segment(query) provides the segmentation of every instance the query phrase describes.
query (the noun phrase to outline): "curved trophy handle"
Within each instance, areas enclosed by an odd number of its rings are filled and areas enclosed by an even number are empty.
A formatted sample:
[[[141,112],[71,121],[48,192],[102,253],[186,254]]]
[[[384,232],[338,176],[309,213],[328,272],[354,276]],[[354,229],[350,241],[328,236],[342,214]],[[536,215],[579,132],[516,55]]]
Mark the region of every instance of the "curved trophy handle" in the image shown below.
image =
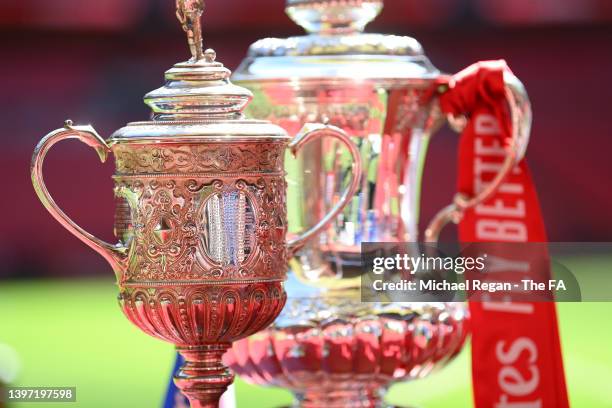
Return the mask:
[[[362,170],[362,165],[360,153],[357,147],[351,140],[347,133],[335,126],[320,124],[314,124],[306,123],[288,147],[294,156],[306,144],[314,140],[327,136],[334,138],[338,140],[347,147],[353,160],[352,171],[353,176],[349,187],[345,190],[337,204],[313,227],[302,233],[296,238],[287,243],[291,255],[295,254],[308,241],[320,233],[329,223],[333,221],[350,201],[357,191],[360,185]]]
[[[84,230],[68,217],[57,205],[48,191],[44,182],[42,167],[46,154],[54,144],[65,139],[77,139],[95,149],[103,163],[111,149],[98,133],[90,126],[73,126],[72,121],[67,120],[64,127],[48,134],[38,143],[33,154],[31,165],[31,178],[37,195],[44,206],[56,220],[70,232],[94,250],[103,256],[111,265],[116,273],[120,273],[123,268],[125,258],[126,248],[119,245],[112,245],[97,238]]]
[[[532,114],[531,107],[527,92],[518,78],[509,72],[504,72],[504,80],[506,87],[506,97],[510,110],[512,125],[511,142],[505,147],[506,153],[506,158],[500,170],[494,179],[479,193],[473,197],[468,197],[460,193],[455,196],[454,202],[437,213],[426,229],[425,234],[425,242],[437,242],[442,229],[450,222],[458,224],[462,218],[466,210],[471,209],[489,198],[493,195],[516,165],[524,158],[529,140],[532,121]],[[448,120],[452,128],[460,132],[467,123],[467,118],[449,116]]]

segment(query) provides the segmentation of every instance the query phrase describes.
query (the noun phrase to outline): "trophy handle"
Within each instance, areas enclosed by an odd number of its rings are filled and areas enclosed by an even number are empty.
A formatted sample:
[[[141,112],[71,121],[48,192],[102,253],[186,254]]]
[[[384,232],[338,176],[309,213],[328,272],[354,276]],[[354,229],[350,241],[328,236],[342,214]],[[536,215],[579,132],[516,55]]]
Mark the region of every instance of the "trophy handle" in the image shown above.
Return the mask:
[[[356,193],[361,184],[362,165],[360,153],[357,147],[351,140],[347,133],[337,127],[330,125],[306,123],[288,147],[294,156],[306,144],[317,139],[328,136],[336,139],[346,146],[350,153],[353,161],[352,168],[352,178],[349,186],[343,193],[337,204],[313,227],[302,233],[296,238],[289,241],[287,245],[291,254],[292,255],[304,246],[307,241],[313,238],[317,235],[334,220],[350,201]]]
[[[512,124],[511,142],[505,147],[506,157],[500,170],[494,179],[478,194],[472,197],[468,197],[460,193],[455,195],[454,202],[437,213],[428,226],[425,232],[425,242],[437,242],[440,234],[444,227],[451,222],[458,224],[466,211],[476,206],[491,197],[518,163],[524,158],[530,136],[532,120],[532,111],[528,95],[524,86],[518,78],[509,72],[504,72],[505,94],[510,111]],[[449,124],[454,130],[461,131],[467,122],[467,118],[448,116]]]
[[[101,240],[84,230],[68,217],[57,205],[48,191],[44,182],[42,167],[46,154],[57,142],[67,139],[77,139],[95,149],[103,163],[111,149],[92,126],[73,126],[72,121],[67,120],[64,127],[56,130],[48,134],[38,143],[33,154],[31,165],[31,176],[35,191],[44,206],[56,220],[70,232],[94,250],[103,256],[111,265],[116,273],[120,273],[124,268],[127,249],[119,244],[113,245]]]

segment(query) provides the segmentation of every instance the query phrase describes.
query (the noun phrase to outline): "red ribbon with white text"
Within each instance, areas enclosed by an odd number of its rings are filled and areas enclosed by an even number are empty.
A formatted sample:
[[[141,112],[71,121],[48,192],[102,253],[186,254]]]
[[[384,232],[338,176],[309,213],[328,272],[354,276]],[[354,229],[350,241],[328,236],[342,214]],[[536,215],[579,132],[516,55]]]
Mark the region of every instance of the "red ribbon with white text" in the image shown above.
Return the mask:
[[[564,374],[555,302],[497,302],[475,301],[470,303],[472,335],[472,366],[475,407],[482,408],[564,408],[569,407]],[[457,116],[464,115],[470,118],[460,138],[458,185],[459,192],[471,198],[494,178],[500,168],[505,156],[504,146],[511,142],[511,122],[505,95],[504,72],[509,71],[505,61],[486,61],[472,65],[449,80],[449,88],[440,97],[441,108],[445,113]],[[459,225],[459,240],[464,243],[485,242],[546,242],[547,238],[536,192],[526,163],[523,159],[508,176],[494,195],[476,207],[466,211]],[[550,267],[532,263],[531,274],[550,277]],[[545,245],[539,245],[539,251],[545,251]]]

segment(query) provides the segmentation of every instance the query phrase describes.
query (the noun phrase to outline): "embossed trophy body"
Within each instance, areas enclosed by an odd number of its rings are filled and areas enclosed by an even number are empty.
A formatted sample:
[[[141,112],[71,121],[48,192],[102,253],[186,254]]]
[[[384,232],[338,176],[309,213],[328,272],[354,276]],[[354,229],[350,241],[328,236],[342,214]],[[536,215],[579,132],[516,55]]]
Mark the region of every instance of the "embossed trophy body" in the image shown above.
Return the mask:
[[[270,324],[281,311],[286,298],[283,286],[288,260],[296,249],[326,226],[348,201],[358,185],[360,177],[355,177],[342,200],[315,226],[290,242],[286,241],[287,223],[286,186],[284,164],[285,150],[297,151],[305,144],[326,135],[345,144],[355,159],[355,175],[360,173],[359,155],[346,134],[332,126],[308,125],[294,140],[282,128],[269,122],[243,119],[242,111],[251,99],[250,92],[229,82],[230,71],[217,61],[213,50],[203,52],[199,30],[192,31],[202,12],[202,2],[178,1],[178,15],[188,34],[193,59],[176,65],[166,73],[166,85],[145,96],[145,101],[153,110],[152,121],[130,123],[117,131],[105,142],[90,126],[73,126],[71,122],[46,136],[38,145],[32,161],[32,179],[40,199],[53,216],[72,233],[107,259],[116,273],[121,308],[128,319],[147,334],[174,344],[187,361],[174,379],[193,407],[215,407],[221,395],[234,378],[220,358],[232,342],[261,330]],[[116,158],[115,195],[117,199],[115,230],[119,242],[114,245],[101,241],[78,226],[59,209],[47,191],[42,176],[42,165],[46,153],[55,143],[74,137],[95,148],[103,162],[110,153]]]
[[[350,134],[362,157],[362,181],[358,192],[351,202],[317,240],[308,244],[297,254],[287,288],[288,303],[270,328],[237,343],[227,358],[232,368],[253,383],[286,387],[293,391],[299,406],[310,407],[381,406],[383,392],[393,383],[422,377],[442,366],[460,351],[467,334],[467,311],[464,304],[360,303],[361,242],[412,242],[416,256],[422,252],[418,246],[421,179],[431,136],[447,118],[441,114],[437,95],[444,76],[426,57],[420,44],[414,38],[362,33],[364,26],[379,13],[383,5],[383,0],[287,0],[287,13],[310,34],[286,39],[268,38],[255,42],[232,79],[254,92],[255,99],[248,109],[251,116],[272,121],[288,130],[297,129],[306,121],[326,120]],[[290,192],[288,200],[299,208],[299,227],[309,225],[336,202],[350,178],[351,163],[332,141],[310,144],[289,173]],[[440,230],[447,222],[459,220],[465,210],[485,200],[521,158],[528,138],[531,114],[527,97],[519,81],[510,75],[506,79],[508,106],[515,124],[512,145],[498,175],[475,197],[457,196],[452,204],[440,211],[426,230],[425,241],[436,241]],[[299,190],[291,190],[291,184],[325,192],[322,196],[302,195]],[[463,118],[448,117],[452,126],[460,127]]]

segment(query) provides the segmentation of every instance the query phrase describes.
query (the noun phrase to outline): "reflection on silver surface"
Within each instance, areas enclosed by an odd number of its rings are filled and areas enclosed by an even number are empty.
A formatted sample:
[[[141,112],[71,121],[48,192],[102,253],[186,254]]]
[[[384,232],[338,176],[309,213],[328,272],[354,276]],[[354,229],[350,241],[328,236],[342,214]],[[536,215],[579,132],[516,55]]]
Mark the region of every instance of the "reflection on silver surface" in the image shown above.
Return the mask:
[[[258,85],[248,84],[256,95],[250,113],[269,119],[289,130],[300,127],[303,122],[327,120],[347,132],[358,147],[362,158],[362,182],[358,193],[330,227],[320,237],[319,241],[306,246],[298,256],[306,273],[330,273],[328,265],[335,264],[339,276],[344,273],[342,269],[359,265],[360,244],[364,241],[400,242],[417,240],[422,171],[431,134],[441,119],[435,101],[429,98],[430,85],[396,90],[383,89],[372,83],[351,83],[348,89],[322,87],[319,91],[308,88],[293,91],[291,102],[280,106],[280,100],[286,96],[286,83],[263,83]],[[351,163],[345,149],[333,140],[322,140],[304,148],[306,153],[299,157],[288,167],[289,201],[292,207],[298,209],[292,218],[291,229],[297,229],[312,225],[337,202],[351,177]]]
[[[240,191],[231,191],[211,195],[204,206],[201,218],[202,226],[202,239],[205,250],[208,256],[217,263],[225,266],[229,265],[238,266],[246,260],[253,250],[255,223],[253,208],[245,193]]]

